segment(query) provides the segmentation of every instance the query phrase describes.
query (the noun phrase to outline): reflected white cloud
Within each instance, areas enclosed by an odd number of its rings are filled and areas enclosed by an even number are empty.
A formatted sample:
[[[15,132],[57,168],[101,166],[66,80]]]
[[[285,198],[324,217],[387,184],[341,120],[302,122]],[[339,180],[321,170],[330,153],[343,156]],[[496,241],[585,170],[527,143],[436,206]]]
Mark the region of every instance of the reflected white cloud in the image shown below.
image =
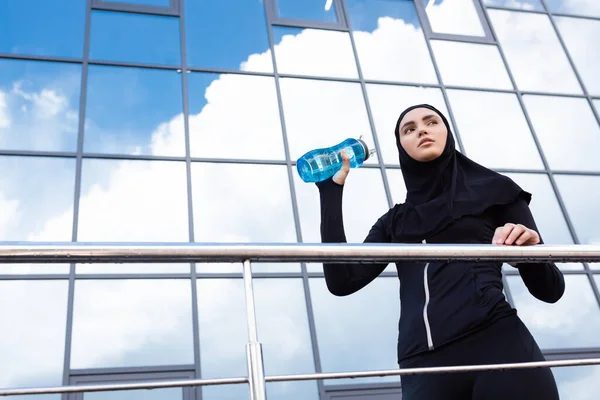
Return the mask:
[[[600,3],[595,0],[545,0],[545,3],[549,10],[554,13],[562,13],[579,15],[600,17]]]
[[[555,175],[556,181],[566,206],[568,213],[577,233],[580,243],[585,244],[600,244],[600,226],[597,221],[600,221],[600,209],[597,204],[600,204],[600,177],[594,176],[581,176]]]
[[[578,400],[595,400],[597,397],[598,382],[600,382],[600,366],[592,365],[591,366],[573,367],[562,367],[553,369],[553,373],[556,379],[558,385],[559,393],[561,399]]]
[[[503,7],[519,9],[528,10],[544,10],[540,0],[484,0],[484,4],[491,6]]]
[[[544,169],[543,164],[517,98],[515,94],[469,91],[471,90],[448,90],[448,95],[453,112],[467,155],[475,161],[489,168],[517,168]]]
[[[191,288],[189,280],[140,280],[106,281],[78,280],[75,286],[71,368],[78,368],[157,365],[173,364],[177,365],[194,363],[192,332],[191,297]]]
[[[488,12],[493,26],[500,42],[518,87],[522,90],[558,93],[572,93],[581,94],[582,90],[563,50],[547,15],[501,10],[489,10]]]
[[[0,353],[2,357],[0,364],[0,387],[58,386],[62,383],[67,305],[67,281],[1,281],[0,286],[0,320],[4,321],[0,336]]]
[[[472,1],[456,0],[445,0],[441,2],[426,1],[426,12],[432,28],[433,32],[459,35],[486,36],[482,26],[476,9]]]
[[[587,275],[565,275],[565,281],[566,287],[564,296],[555,304],[544,303],[531,296],[520,277],[516,276],[506,277],[517,309],[520,316],[532,333],[542,350],[560,348],[597,347],[600,343],[597,333],[600,328],[600,315],[597,302],[594,296]]]
[[[600,52],[594,50],[590,47],[590,43],[594,43],[600,35],[600,21],[578,18],[556,17],[555,21],[569,53],[584,83],[589,94],[594,95],[600,95],[600,78],[597,73],[600,68]]]

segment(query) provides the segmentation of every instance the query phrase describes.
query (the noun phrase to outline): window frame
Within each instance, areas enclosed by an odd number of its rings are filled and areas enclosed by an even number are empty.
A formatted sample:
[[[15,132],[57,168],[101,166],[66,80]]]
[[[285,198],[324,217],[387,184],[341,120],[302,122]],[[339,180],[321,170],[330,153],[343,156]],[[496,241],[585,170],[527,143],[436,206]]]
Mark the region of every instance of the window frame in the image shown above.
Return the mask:
[[[180,16],[182,7],[181,6],[181,0],[169,0],[169,6],[167,7],[133,4],[126,3],[121,0],[91,0],[91,6],[92,10],[98,10],[113,11],[137,13],[154,15],[169,16]]]
[[[188,368],[182,367],[178,368],[161,368],[161,370],[154,370],[154,368],[133,368],[99,369],[90,369],[72,370],[69,379],[69,385],[75,386],[117,383],[136,383],[161,381],[184,380],[190,380],[195,379],[195,373],[192,367]],[[196,400],[195,387],[182,387],[182,400]],[[84,400],[87,392],[71,393],[65,396],[67,400]]]
[[[335,30],[348,31],[348,24],[344,16],[342,0],[332,0],[334,8],[335,7],[337,22],[329,22],[290,18],[283,18],[279,16],[277,9],[277,0],[264,0],[266,4],[267,20],[269,24],[273,25],[290,27],[309,28]]]
[[[423,0],[412,0],[415,6],[425,35],[428,40],[445,40],[462,42],[486,44],[496,44],[496,41],[492,33],[489,22],[486,17],[480,0],[472,0],[473,5],[475,8],[476,12],[485,34],[483,37],[479,36],[442,33],[434,32],[431,25]]]

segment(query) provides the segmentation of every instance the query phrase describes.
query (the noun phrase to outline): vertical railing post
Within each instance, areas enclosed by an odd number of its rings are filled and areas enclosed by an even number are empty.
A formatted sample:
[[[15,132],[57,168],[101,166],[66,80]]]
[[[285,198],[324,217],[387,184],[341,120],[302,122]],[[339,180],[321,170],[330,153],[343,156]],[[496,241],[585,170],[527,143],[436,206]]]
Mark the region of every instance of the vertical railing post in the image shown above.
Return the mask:
[[[258,342],[257,323],[255,309],[255,303],[252,279],[251,262],[246,259],[243,264],[243,275],[245,291],[245,297],[247,316],[248,337],[247,352],[247,362],[249,378],[250,392],[250,400],[266,400],[266,389],[264,375],[264,369],[262,353],[262,345]]]

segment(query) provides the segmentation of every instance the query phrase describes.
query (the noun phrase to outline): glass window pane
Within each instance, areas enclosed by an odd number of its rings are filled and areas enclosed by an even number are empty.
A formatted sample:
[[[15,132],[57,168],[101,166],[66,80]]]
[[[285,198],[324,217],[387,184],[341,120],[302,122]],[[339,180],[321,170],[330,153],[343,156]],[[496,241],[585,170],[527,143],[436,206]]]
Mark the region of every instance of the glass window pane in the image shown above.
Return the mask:
[[[348,137],[359,138],[362,134],[365,141],[370,148],[374,147],[374,141],[372,137],[364,100],[360,85],[356,83],[319,81],[315,80],[285,78],[280,80],[286,127],[291,157],[294,162],[309,150],[322,147],[327,147],[341,142]],[[365,164],[377,164],[377,155],[367,160]]]
[[[431,42],[443,81],[446,85],[464,86],[495,89],[512,89],[512,85],[505,67],[501,58],[497,47],[492,45],[487,45],[435,40]]]
[[[309,20],[327,22],[337,22],[335,1],[331,0],[304,0],[301,2],[294,0],[275,0],[277,7],[277,13],[280,18],[304,20]]]
[[[600,209],[597,204],[600,204],[600,177],[593,176],[554,175],[560,192],[570,218],[575,228],[580,243],[585,244],[600,244],[600,226],[597,221],[600,221]]]
[[[381,216],[389,210],[380,170],[371,168],[359,168],[351,171],[345,183],[342,203],[346,238],[349,243],[362,243],[373,225]],[[303,243],[321,243],[320,226],[320,204],[318,188],[312,183],[304,183],[296,173],[294,178],[299,211]],[[309,264],[307,267],[309,271],[322,272],[322,264]]]
[[[285,166],[231,164],[192,163],[192,189],[194,216],[195,242],[295,242],[296,238],[291,204],[288,174]]]
[[[568,0],[545,0],[545,3],[549,11],[555,13],[560,13],[580,15],[596,17],[600,17],[600,3],[595,0],[580,0],[576,1]]]
[[[394,169],[388,168],[386,170],[387,178],[389,183],[393,204],[402,203],[406,200],[407,191],[403,178],[402,171],[399,169]]]
[[[528,10],[534,10],[543,11],[544,9],[543,5],[541,4],[540,0],[484,0],[484,4],[488,6],[503,7],[519,9]]]
[[[90,59],[97,60],[175,65],[180,65],[179,22],[178,18],[153,15],[147,15],[106,11],[93,11],[91,20],[90,47]]]
[[[571,67],[547,15],[499,10],[489,10],[489,15],[512,72],[517,85],[521,90],[560,93],[582,93],[581,88]]]
[[[183,392],[182,388],[161,388],[157,389],[147,390],[142,389],[138,390],[95,392],[84,393],[83,398],[85,400],[172,400],[183,399]]]
[[[596,110],[596,113],[600,115],[600,99],[595,99],[597,100],[593,100],[593,103]]]
[[[489,168],[520,168],[543,169],[544,167],[516,95],[512,94],[461,90],[448,90],[448,95],[456,122],[465,148],[466,154],[475,161]]]
[[[596,365],[588,366],[562,367],[553,368],[553,373],[557,382],[560,398],[578,400],[595,400],[598,388],[598,382],[600,378],[600,366]]]
[[[143,241],[154,242],[188,242],[189,235],[188,231],[187,194],[185,163],[181,162],[125,160],[120,161],[108,160],[85,159],[83,162],[78,235],[78,241],[108,241],[112,242],[127,241],[139,242]]]
[[[163,7],[169,7],[170,5],[170,0],[100,0],[106,3],[120,3],[140,5],[154,6]]]
[[[259,341],[263,344],[264,365],[266,374],[314,373],[314,366],[302,284],[301,279],[255,279],[254,284]],[[203,378],[214,378],[228,376],[246,376],[246,345],[248,340],[243,279],[206,279],[198,281],[199,326],[201,353],[201,368]],[[311,381],[282,385],[267,384],[269,398],[286,399],[317,399],[316,383]],[[233,399],[246,398],[247,384],[228,387],[211,387],[203,388],[203,399]]]
[[[566,287],[563,297],[556,303],[552,304],[542,302],[531,295],[519,276],[508,276],[507,281],[513,298],[520,317],[532,333],[541,349],[557,349],[595,347],[599,345],[600,339],[597,333],[600,328],[600,314],[597,301],[593,294],[588,277],[584,275],[564,275]]]
[[[274,48],[278,72],[282,74],[292,74],[310,76],[323,76],[349,78],[358,78],[356,64],[349,35],[347,32],[273,26]]]
[[[600,34],[600,21],[577,18],[556,17],[555,21],[569,53],[589,94],[597,95],[600,94],[600,78],[597,73],[600,68],[600,52],[596,51],[590,51],[590,44],[595,43]]]
[[[267,35],[264,6],[262,1],[237,1],[233,7],[231,2],[223,1],[200,0],[200,1],[183,1],[185,19],[186,47],[187,65],[197,67],[266,72],[273,72],[272,58]]]
[[[600,170],[600,160],[597,156],[597,150],[600,146],[600,128],[587,100],[582,98],[573,98],[526,95],[523,99],[546,158],[551,168],[561,170],[583,170],[596,171]]]
[[[192,157],[264,159],[285,160],[281,122],[274,78],[270,77],[248,76],[228,74],[192,73],[188,75],[189,95],[189,121],[191,152]]]
[[[180,364],[190,364],[194,362],[192,317],[191,310],[191,288],[189,280],[77,280],[75,288],[71,368],[80,368],[117,367]]]
[[[19,387],[60,386],[62,382],[66,323],[68,282],[64,281],[0,281],[0,320],[4,322],[0,334],[0,352],[2,359],[0,366],[0,388]]]
[[[477,36],[486,36],[474,4],[472,0],[422,0],[433,32],[451,34]]]
[[[65,0],[58,2],[50,2],[46,0],[21,0],[17,1],[0,1],[0,24],[2,28],[0,36],[0,53],[23,54],[32,55],[81,58],[83,52],[84,30],[86,6],[86,2],[79,0]]]
[[[72,240],[73,220],[73,207],[75,176],[75,159],[10,156],[2,156],[0,160],[0,213],[0,241],[22,241],[67,242]],[[66,273],[70,270],[67,264],[0,264],[0,273]]]
[[[146,154],[162,156],[185,156],[182,91],[181,86],[181,75],[175,71],[99,66],[91,65],[89,69],[86,114],[86,126],[84,138],[84,151],[95,153]]]
[[[75,151],[77,144],[81,71],[81,67],[76,64],[0,59],[0,148],[12,150]]]
[[[449,118],[446,105],[440,89],[434,88],[411,87],[371,84],[367,84],[367,90],[370,106],[381,151],[378,157],[383,157],[383,161],[387,164],[399,165],[398,151],[395,140],[394,129],[397,120],[401,112],[408,107],[416,104],[427,103],[432,105],[437,108]],[[347,117],[355,114],[347,113]]]
[[[438,83],[429,51],[427,47],[422,28],[413,1],[409,0],[346,0],[347,13],[349,17],[360,64],[364,78],[391,81],[429,83]]]
[[[325,280],[321,278],[310,278],[310,285],[316,329],[323,372],[332,372],[398,369],[396,346],[398,338],[398,321],[400,313],[400,304],[398,296],[398,278],[378,278],[355,294],[345,297],[336,297],[327,290]],[[386,378],[338,379],[326,382],[333,385],[371,382],[400,381],[399,377],[388,377]]]

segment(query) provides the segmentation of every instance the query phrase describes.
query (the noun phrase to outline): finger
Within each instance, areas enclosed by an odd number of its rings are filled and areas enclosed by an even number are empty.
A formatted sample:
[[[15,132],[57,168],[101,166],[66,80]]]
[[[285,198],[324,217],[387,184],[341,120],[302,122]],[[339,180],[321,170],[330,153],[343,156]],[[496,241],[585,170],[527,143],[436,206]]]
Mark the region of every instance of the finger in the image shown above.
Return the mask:
[[[349,171],[350,169],[350,157],[345,153],[347,152],[343,151],[341,152],[342,160],[342,169],[346,170],[344,171]]]
[[[515,244],[519,246],[524,244],[531,240],[533,235],[532,235],[531,231],[526,229],[519,237],[516,241]]]
[[[497,228],[496,231],[494,244],[505,244],[506,239],[510,234],[515,225],[508,223],[510,224],[505,224],[505,226]]]
[[[503,228],[500,227],[495,230],[495,232],[492,241],[493,244],[502,244],[502,239],[501,241],[502,236],[502,232]]]
[[[515,225],[508,236],[505,241],[505,244],[512,245],[525,231],[526,233],[526,228],[522,225]]]

